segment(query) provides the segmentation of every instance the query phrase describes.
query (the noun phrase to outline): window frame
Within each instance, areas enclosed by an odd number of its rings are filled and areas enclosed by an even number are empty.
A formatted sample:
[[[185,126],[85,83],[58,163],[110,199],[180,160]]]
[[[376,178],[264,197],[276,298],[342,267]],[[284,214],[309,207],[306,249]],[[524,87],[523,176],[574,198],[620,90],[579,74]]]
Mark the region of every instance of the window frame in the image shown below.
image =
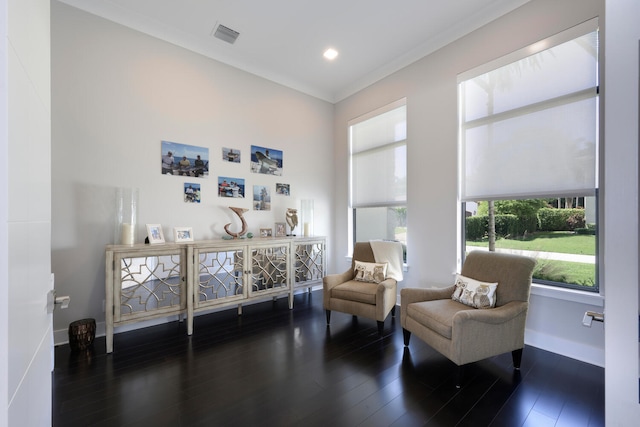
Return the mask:
[[[402,98],[348,121],[348,177],[349,181],[348,190],[348,235],[350,236],[348,243],[349,254],[352,252],[356,239],[356,232],[357,228],[356,213],[357,209],[376,208],[397,208],[399,207],[407,209],[406,184],[408,180],[408,175],[406,174],[408,141],[406,134],[407,112],[407,98]],[[405,108],[405,135],[404,139],[391,141],[377,146],[371,150],[362,150],[361,153],[369,151],[380,150],[387,148],[405,147],[404,167],[405,171],[405,184],[403,200],[388,200],[377,202],[359,203],[354,206],[354,187],[353,156],[354,158],[352,132],[353,126],[397,109],[403,107]]]
[[[596,105],[596,143],[595,176],[596,182],[593,194],[580,194],[576,196],[595,196],[595,215],[596,219],[595,246],[595,282],[593,288],[577,284],[568,284],[538,279],[533,280],[532,293],[547,296],[552,296],[562,299],[575,301],[584,300],[595,305],[601,305],[603,288],[601,277],[600,247],[604,230],[602,229],[601,216],[603,199],[600,194],[598,182],[601,182],[603,141],[601,124],[603,113],[603,98],[600,91],[600,84],[596,83],[595,101]],[[598,26],[597,17],[536,43],[470,70],[458,76],[458,83],[510,64],[559,44],[576,39],[594,31],[598,31],[598,44],[601,45],[601,36]],[[462,267],[466,254],[466,202],[458,192],[458,209],[459,257],[458,268]],[[566,194],[555,194],[551,193],[537,196],[522,197],[516,194],[507,200],[537,198],[560,197],[570,196]],[[599,77],[602,67],[602,51],[598,48],[596,60],[596,72]],[[458,139],[460,144],[462,136],[462,126],[460,123]],[[462,101],[459,97],[458,106],[462,110]],[[463,114],[459,112],[459,120]],[[461,154],[459,150],[459,162]],[[460,180],[464,179],[459,175]]]

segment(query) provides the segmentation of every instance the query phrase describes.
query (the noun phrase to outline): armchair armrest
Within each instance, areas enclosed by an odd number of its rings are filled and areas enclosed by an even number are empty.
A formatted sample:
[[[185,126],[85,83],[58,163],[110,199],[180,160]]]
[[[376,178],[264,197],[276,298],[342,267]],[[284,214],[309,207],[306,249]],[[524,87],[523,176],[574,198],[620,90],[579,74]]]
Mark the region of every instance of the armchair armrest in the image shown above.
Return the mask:
[[[386,314],[396,305],[397,293],[397,281],[392,278],[388,278],[377,284],[376,295],[376,320],[384,319]]]
[[[450,298],[456,286],[454,285],[444,288],[405,288],[401,289],[401,303],[403,307],[408,304],[418,302]]]
[[[378,293],[383,292],[388,289],[393,289],[397,286],[397,282],[396,280],[391,278],[388,278],[377,284],[379,285],[378,286],[377,291]]]
[[[454,315],[452,329],[452,360],[459,365],[465,364],[498,354],[504,353],[522,348],[524,344],[524,334],[528,302],[518,301],[512,301],[502,306],[491,309],[476,309],[464,310]]]
[[[336,286],[353,279],[354,275],[353,270],[349,269],[343,273],[327,275],[323,277],[323,305],[325,309],[328,309],[330,299],[331,289]]]
[[[453,328],[462,327],[465,322],[473,321],[495,325],[507,322],[517,317],[528,309],[528,302],[518,301],[512,301],[502,306],[490,309],[482,309],[464,310],[456,313],[453,319]]]
[[[325,292],[340,284],[348,281],[353,279],[354,275],[352,270],[350,269],[342,273],[328,275],[323,277],[323,287]]]

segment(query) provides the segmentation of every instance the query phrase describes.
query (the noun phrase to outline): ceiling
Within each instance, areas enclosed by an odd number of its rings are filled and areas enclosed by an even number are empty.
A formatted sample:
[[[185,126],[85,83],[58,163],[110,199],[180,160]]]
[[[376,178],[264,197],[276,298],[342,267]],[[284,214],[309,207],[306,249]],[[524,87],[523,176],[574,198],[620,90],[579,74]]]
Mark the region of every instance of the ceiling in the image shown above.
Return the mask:
[[[65,3],[283,85],[332,103],[339,101],[529,1],[521,0],[277,0],[58,0]],[[218,23],[241,33],[232,45],[212,36]],[[339,56],[330,63],[321,55],[329,46],[339,51]]]

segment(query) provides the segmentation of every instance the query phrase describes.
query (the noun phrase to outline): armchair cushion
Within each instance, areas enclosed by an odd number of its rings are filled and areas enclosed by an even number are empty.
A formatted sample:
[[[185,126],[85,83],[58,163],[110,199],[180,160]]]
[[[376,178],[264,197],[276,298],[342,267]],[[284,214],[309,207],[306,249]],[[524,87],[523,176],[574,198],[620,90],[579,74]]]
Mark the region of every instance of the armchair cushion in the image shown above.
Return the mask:
[[[474,308],[484,309],[495,307],[496,301],[496,289],[498,285],[498,282],[492,283],[483,282],[458,274],[456,274],[455,289],[452,295],[453,300]]]
[[[414,319],[421,324],[426,327],[451,340],[454,315],[463,310],[470,310],[472,309],[468,306],[450,299],[440,299],[409,304],[407,307],[407,315]]]
[[[376,294],[378,285],[374,283],[353,280],[340,284],[333,288],[331,293],[333,298],[335,298],[369,304],[376,305]]]
[[[385,280],[386,276],[387,269],[388,263],[371,263],[359,261],[356,260],[354,270],[355,277],[353,278],[357,281],[373,283],[379,283]]]

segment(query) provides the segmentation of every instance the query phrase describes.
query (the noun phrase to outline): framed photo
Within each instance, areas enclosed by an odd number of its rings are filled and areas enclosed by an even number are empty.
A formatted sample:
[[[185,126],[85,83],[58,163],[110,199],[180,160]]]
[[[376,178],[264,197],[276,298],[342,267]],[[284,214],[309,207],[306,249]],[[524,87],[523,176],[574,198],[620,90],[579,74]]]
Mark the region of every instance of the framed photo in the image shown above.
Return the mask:
[[[161,141],[161,150],[162,174],[203,178],[207,177],[209,173],[209,148],[183,144],[167,141]]]
[[[272,237],[272,229],[270,228],[260,228],[260,237]]]
[[[228,148],[224,147],[222,149],[222,160],[227,162],[240,163],[241,161],[241,154],[240,150],[232,148]]]
[[[260,185],[254,185],[253,188],[254,188],[253,203],[254,210],[271,211],[271,206],[270,191],[269,187]]]
[[[276,194],[280,195],[289,196],[290,194],[290,186],[289,184],[281,183],[276,183]]]
[[[222,197],[245,198],[245,180],[241,178],[235,178],[222,176],[218,176],[218,196]]]
[[[275,236],[278,237],[282,237],[286,236],[286,224],[283,222],[276,222],[275,225]]]
[[[280,150],[252,145],[251,148],[251,171],[255,173],[259,173],[280,176],[282,175],[283,165],[283,152]]]
[[[162,228],[160,224],[146,224],[147,233],[149,242],[151,244],[165,243],[164,235]]]
[[[194,183],[184,183],[184,201],[187,203],[200,203],[201,197],[201,188],[200,184]]]
[[[174,227],[174,238],[175,242],[190,242],[194,241],[193,236],[192,227]]]

